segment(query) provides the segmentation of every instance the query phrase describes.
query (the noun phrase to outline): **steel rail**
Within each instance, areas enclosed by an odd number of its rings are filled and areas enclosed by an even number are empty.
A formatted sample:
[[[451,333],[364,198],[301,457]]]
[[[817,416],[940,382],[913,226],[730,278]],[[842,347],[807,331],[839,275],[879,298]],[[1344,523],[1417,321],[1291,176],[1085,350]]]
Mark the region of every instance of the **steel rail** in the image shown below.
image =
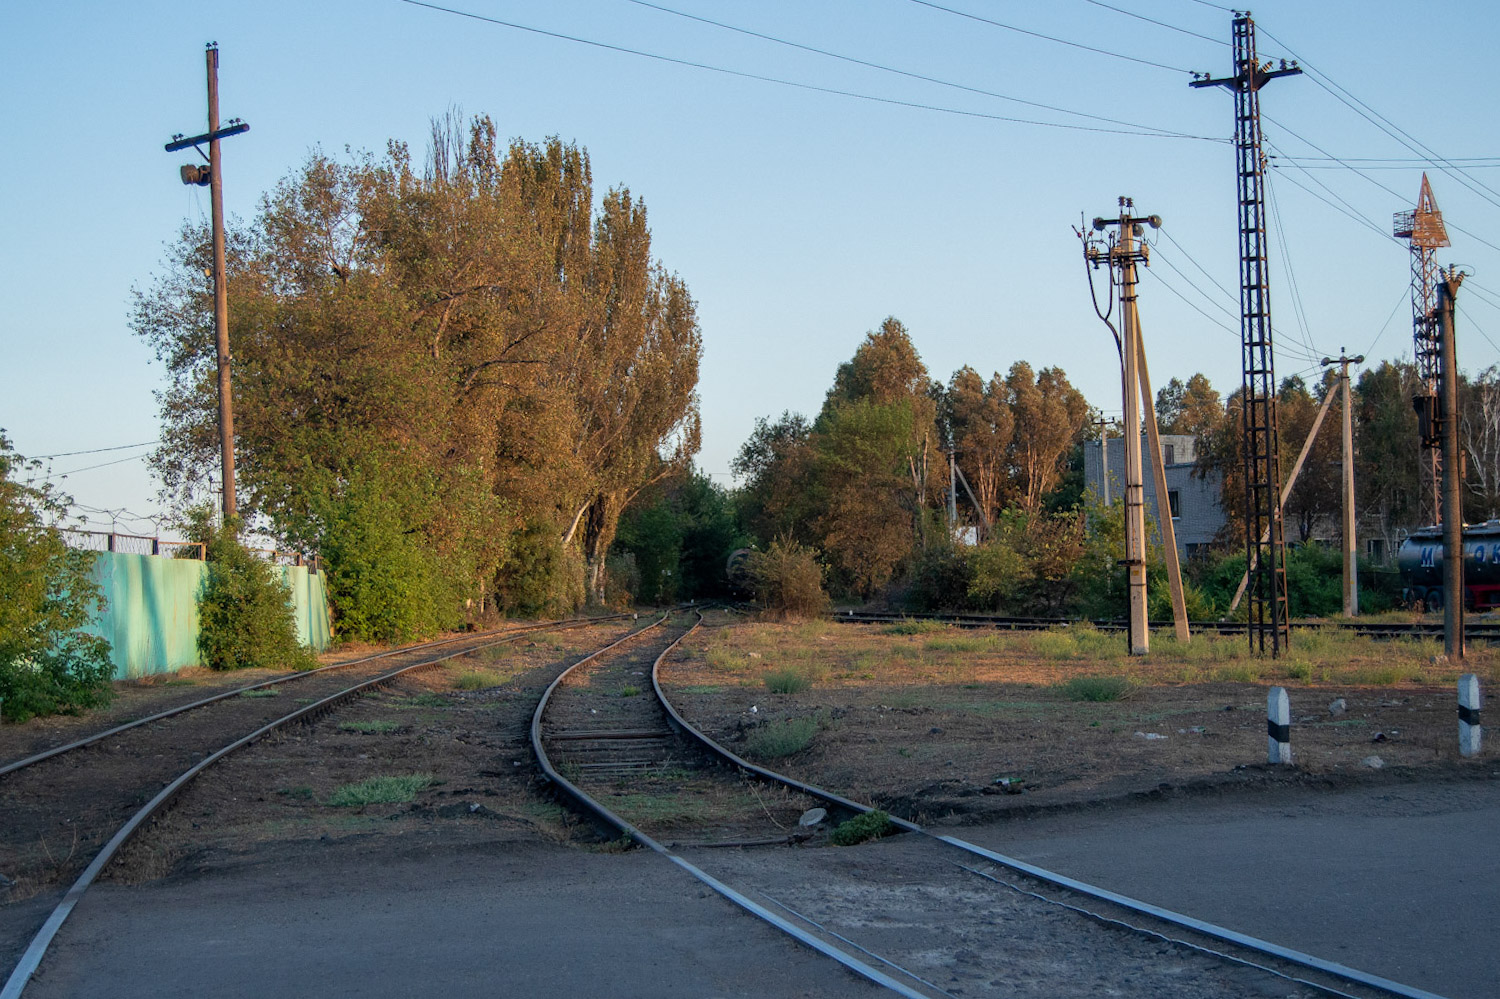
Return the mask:
[[[502,631],[500,629],[410,645],[376,654],[334,663],[308,670],[292,673],[253,684],[238,687],[183,705],[152,714],[0,766],[0,777],[52,758],[87,746],[138,727],[206,706],[251,691],[281,684],[329,671],[347,668],[399,655],[422,651],[466,641],[481,642],[496,635],[508,638],[543,630],[554,629],[569,623],[564,620],[524,626]],[[629,615],[618,614],[587,619],[587,623],[620,619]]]
[[[1188,930],[1296,965],[1334,976],[1407,999],[1443,999],[1442,996],[1299,951],[1096,886],[987,849],[955,837],[939,834],[902,818],[890,816],[893,825],[969,853],[1035,879]],[[714,755],[759,778],[791,788],[838,807],[865,814],[876,810],[872,807],[745,760],[689,723],[665,695],[659,680],[659,665],[665,659],[666,651],[652,668],[652,685],[660,702],[680,729]],[[1298,979],[1299,983],[1336,995],[1348,995],[1328,986]],[[1287,978],[1281,972],[1251,964],[1261,970]]]
[[[964,628],[988,628],[1000,630],[1038,631],[1087,625],[1106,632],[1123,631],[1125,622],[1111,619],[1080,619],[957,614],[844,611],[830,615],[828,619],[841,623],[900,623],[904,621],[932,621]],[[1298,624],[1295,628],[1328,628],[1373,638],[1441,637],[1444,628],[1440,622],[1406,624],[1382,622],[1355,622],[1333,621]],[[1242,622],[1190,621],[1191,629],[1227,636],[1245,635],[1246,625]],[[1470,639],[1493,640],[1500,639],[1500,623],[1473,622],[1465,624],[1465,636]],[[1170,622],[1153,622],[1151,628],[1171,628]]]
[[[523,635],[544,629],[540,627],[508,632],[486,643],[450,652],[436,658],[402,666],[365,680],[296,710],[263,726],[214,752],[177,777],[127,820],[99,852],[70,888],[31,941],[0,992],[0,999],[18,999],[43,959],[50,944],[75,907],[98,876],[143,824],[167,804],[194,778],[213,764],[281,727],[313,716],[406,673],[501,645]],[[610,618],[595,618],[545,626],[545,630],[570,630]],[[611,648],[650,629],[654,625],[635,631],[605,648]]]
[[[568,674],[608,649],[603,650],[575,664],[558,676],[544,693],[533,716],[531,735],[534,754],[546,778],[584,810],[606,825],[664,857],[726,899],[781,930],[805,945],[840,963],[850,970],[909,999],[931,999],[874,967],[831,945],[708,874],[603,805],[557,771],[545,751],[541,729],[543,716],[554,692]],[[698,622],[671,642],[657,657],[652,667],[653,687],[660,663],[666,656],[702,624],[703,614],[698,610]],[[661,624],[668,616],[664,615],[651,628]],[[642,635],[648,628],[635,632]]]

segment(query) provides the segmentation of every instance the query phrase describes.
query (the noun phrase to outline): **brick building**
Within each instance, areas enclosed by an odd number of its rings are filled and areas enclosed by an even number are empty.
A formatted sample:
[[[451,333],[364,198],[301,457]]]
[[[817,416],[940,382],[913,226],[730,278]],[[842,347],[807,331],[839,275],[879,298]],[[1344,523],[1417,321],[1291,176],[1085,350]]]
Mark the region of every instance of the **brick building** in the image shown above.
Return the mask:
[[[1168,496],[1179,555],[1188,559],[1207,550],[1226,520],[1220,505],[1220,479],[1216,473],[1202,478],[1193,475],[1196,458],[1196,439],[1190,435],[1160,435]],[[1123,492],[1125,459],[1123,439],[1116,437],[1103,442],[1089,441],[1084,443],[1084,470],[1086,485],[1103,499],[1106,495],[1104,468],[1108,467],[1107,498],[1113,503],[1121,502]],[[1157,499],[1154,478],[1148,465],[1143,469],[1146,515],[1150,520],[1157,517]],[[1143,433],[1141,442],[1143,457],[1149,457],[1149,446]]]

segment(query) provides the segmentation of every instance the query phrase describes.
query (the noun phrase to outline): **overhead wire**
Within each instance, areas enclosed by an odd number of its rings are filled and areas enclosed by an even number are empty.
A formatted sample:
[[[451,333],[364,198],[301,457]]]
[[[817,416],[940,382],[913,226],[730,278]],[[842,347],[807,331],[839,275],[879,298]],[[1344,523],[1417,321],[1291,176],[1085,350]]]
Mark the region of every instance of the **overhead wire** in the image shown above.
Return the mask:
[[[421,0],[398,0],[408,5],[581,45],[723,75],[802,90],[886,105],[977,119],[1104,134],[1114,134],[1173,139],[1181,138],[1218,143],[1229,142],[1222,138],[1114,128],[1015,117],[892,98],[797,81],[710,64],[550,30]]]
[[[1123,120],[1016,97],[903,69],[787,39],[683,11],[646,0],[624,0],[631,4],[820,56],[952,89],[1036,108],[1107,123],[1156,132],[1180,138],[1199,138],[1175,130]]]
[[[1455,311],[1464,318],[1469,325],[1495,350],[1500,354],[1500,347],[1478,323],[1474,321],[1464,308],[1455,303]]]
[[[1410,295],[1409,290],[1403,290],[1392,309],[1385,322],[1363,354],[1368,357],[1372,356],[1375,347],[1389,327],[1401,305],[1409,301]]]
[[[1069,40],[1009,24],[926,0],[909,0],[911,3],[962,18],[1078,49],[1152,67],[1189,75],[1191,70],[1167,64]]]
[[[1281,252],[1281,262],[1291,295],[1297,327],[1300,331],[1300,341],[1313,354],[1321,353],[1312,343],[1311,331],[1296,275],[1291,262],[1291,253],[1280,211],[1274,184],[1270,184],[1268,176],[1266,187],[1269,197],[1272,220]]]
[[[1274,35],[1262,28],[1262,32],[1292,55],[1315,83],[1360,114],[1382,131],[1413,152],[1427,155],[1433,158],[1437,167],[1450,176],[1463,177],[1492,195],[1500,196],[1498,192],[1474,178],[1468,177],[1465,173],[1408,132],[1388,119],[1321,70],[1311,64]],[[1492,204],[1500,204],[1491,199]],[[1355,108],[1351,102],[1360,106]]]
[[[1125,16],[1227,47],[1230,47],[1232,43],[1226,40],[1207,35],[1159,20],[1103,2],[1103,0],[1084,0],[1086,3],[1121,14]]]
[[[132,449],[151,446],[161,443],[160,439],[135,444],[106,447],[34,456],[31,460],[48,460],[58,458],[88,455]]]

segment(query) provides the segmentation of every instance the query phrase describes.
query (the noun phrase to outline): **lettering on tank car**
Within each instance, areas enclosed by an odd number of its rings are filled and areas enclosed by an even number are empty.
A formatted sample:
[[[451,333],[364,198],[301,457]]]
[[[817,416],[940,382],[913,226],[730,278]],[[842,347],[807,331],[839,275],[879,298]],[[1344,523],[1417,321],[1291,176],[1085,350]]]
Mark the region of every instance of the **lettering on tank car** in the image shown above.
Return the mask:
[[[1471,549],[1470,554],[1474,561],[1478,564],[1483,564],[1485,561],[1485,547],[1481,544],[1475,546]]]
[[[1434,566],[1434,560],[1435,550],[1434,546],[1423,546],[1421,550],[1421,556],[1420,565],[1424,568],[1429,568]]]

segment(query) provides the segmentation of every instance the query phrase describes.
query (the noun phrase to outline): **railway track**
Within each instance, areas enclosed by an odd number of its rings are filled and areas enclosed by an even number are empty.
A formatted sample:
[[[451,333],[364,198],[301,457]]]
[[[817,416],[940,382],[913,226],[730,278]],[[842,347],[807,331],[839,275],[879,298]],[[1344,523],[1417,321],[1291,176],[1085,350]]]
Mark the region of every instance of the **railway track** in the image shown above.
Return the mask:
[[[672,842],[660,827],[662,808],[640,809],[641,780],[688,765],[696,750],[700,774],[715,771],[720,782],[751,778],[777,790],[791,806],[815,802],[839,815],[870,813],[871,806],[753,764],[698,731],[671,703],[660,686],[660,664],[703,622],[698,622],[662,645],[649,670],[655,704],[640,702],[601,717],[600,696],[618,695],[623,680],[641,678],[642,651],[607,664],[591,657],[558,677],[542,696],[532,720],[532,744],[542,771],[562,793],[603,826],[656,852],[725,898],[855,972],[901,996],[929,999],[997,988],[1014,995],[1055,995],[1059,953],[1096,955],[1110,947],[1103,965],[1134,980],[1135,994],[1244,994],[1379,996],[1437,999],[1433,994],[1122,896],[897,818],[894,825],[908,836],[885,883],[867,866],[844,861],[851,851],[813,850],[735,857],[709,848],[715,839]],[[995,962],[1025,951],[1033,944],[1053,977],[1028,990],[1019,979],[996,978]],[[829,897],[857,897],[859,913],[838,927],[815,907],[836,909]],[[941,947],[958,948],[953,959],[936,962],[951,980],[940,983],[925,965]],[[937,944],[925,925],[946,920],[954,938]],[[893,927],[869,915],[869,909],[901,912]],[[1069,979],[1084,992],[1113,988],[1105,978],[1089,983]],[[1164,975],[1160,985],[1141,984],[1153,974]],[[996,948],[991,960],[979,949]]]
[[[323,715],[351,699],[412,672],[485,651],[540,632],[569,630],[605,623],[626,624],[627,614],[556,622],[423,643],[241,687],[47,749],[6,765],[0,773],[6,820],[0,828],[0,846],[12,871],[46,853],[53,875],[35,888],[79,873],[27,947],[0,993],[0,999],[19,997],[55,935],[84,894],[130,839],[200,773],[225,757],[279,729]],[[303,696],[291,711],[264,691],[279,691],[286,683]],[[59,852],[78,859],[57,863],[46,838],[69,834],[71,839],[54,840]]]
[[[1025,631],[1041,631],[1085,625],[1107,632],[1123,632],[1128,625],[1123,620],[1103,619],[1094,620],[1047,617],[1008,617],[999,615],[841,611],[829,616],[831,620],[843,623],[889,624],[913,621],[928,621],[962,628]],[[1441,621],[1406,623],[1344,621],[1293,623],[1293,628],[1332,628],[1352,634],[1384,639],[1431,637],[1443,637],[1443,626]],[[1191,632],[1243,637],[1247,632],[1244,622],[1190,621]],[[1464,630],[1466,640],[1500,641],[1500,622],[1466,622]],[[1172,622],[1152,622],[1152,630],[1171,630]]]

